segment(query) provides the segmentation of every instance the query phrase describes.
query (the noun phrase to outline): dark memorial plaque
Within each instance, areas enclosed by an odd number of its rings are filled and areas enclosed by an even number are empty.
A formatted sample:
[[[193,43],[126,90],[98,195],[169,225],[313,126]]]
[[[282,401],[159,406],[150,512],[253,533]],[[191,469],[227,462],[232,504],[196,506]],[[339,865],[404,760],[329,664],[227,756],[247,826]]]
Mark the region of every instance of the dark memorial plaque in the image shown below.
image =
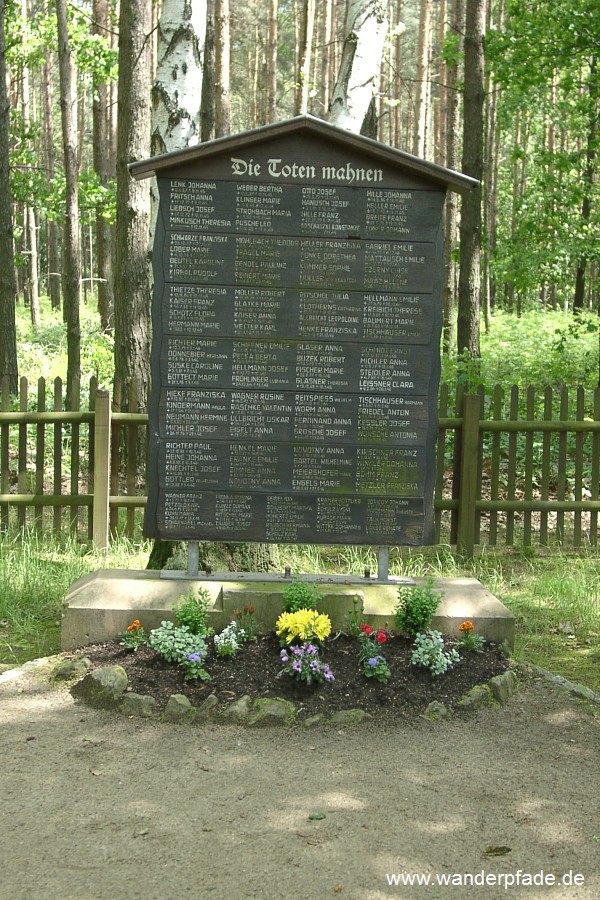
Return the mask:
[[[139,177],[156,172],[160,198],[154,253],[152,391],[146,535],[170,539],[398,545],[432,543],[434,535],[433,500],[441,319],[442,217],[446,188],[470,189],[473,180],[305,117],[139,164]]]

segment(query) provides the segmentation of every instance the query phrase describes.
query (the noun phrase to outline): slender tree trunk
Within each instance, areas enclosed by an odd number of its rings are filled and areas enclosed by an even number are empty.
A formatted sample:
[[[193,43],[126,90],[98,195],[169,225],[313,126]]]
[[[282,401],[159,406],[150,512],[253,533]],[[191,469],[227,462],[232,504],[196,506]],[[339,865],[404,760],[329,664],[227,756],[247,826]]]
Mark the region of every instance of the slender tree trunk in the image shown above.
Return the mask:
[[[581,218],[584,228],[588,226],[592,210],[592,203],[591,199],[594,186],[595,163],[597,154],[598,119],[599,115],[598,110],[600,99],[600,74],[598,70],[596,57],[591,57],[587,88],[590,99],[590,116],[587,124],[586,147],[586,159],[583,176],[584,191],[581,208]],[[580,312],[584,306],[587,259],[586,254],[582,254],[577,267],[575,290],[573,300],[573,312]]]
[[[215,0],[207,0],[206,9],[206,27],[204,48],[201,105],[201,138],[202,142],[214,139],[215,129]]]
[[[38,327],[40,323],[39,292],[39,266],[37,233],[35,212],[32,206],[24,205],[23,220],[27,250],[27,263],[26,268],[29,284],[29,294],[31,323],[34,328]],[[29,22],[27,6],[27,0],[21,0],[21,24],[23,47],[23,62],[21,68],[21,79],[22,103],[21,107],[23,126],[26,135],[29,135],[31,126],[30,99],[30,74],[27,59],[29,31]],[[27,138],[28,144],[31,139]]]
[[[67,408],[71,406],[71,392],[74,380],[80,378],[80,339],[81,253],[79,204],[78,199],[78,158],[76,76],[74,63],[71,52],[67,20],[67,0],[56,0],[58,35],[58,49],[60,80],[60,97],[66,191],[66,209],[63,246],[63,300],[64,316],[67,328]]]
[[[150,153],[151,106],[150,102],[152,43],[150,38],[152,27],[152,10],[146,0],[131,0],[121,3],[119,27],[119,116],[117,140],[117,203],[115,273],[115,374],[122,386],[122,396],[128,396],[128,386],[133,381],[137,383],[140,408],[147,407],[147,392],[150,379],[150,302],[148,276],[148,248],[150,217],[150,193],[148,180],[136,181],[130,176],[127,166],[129,162],[149,157]]]
[[[484,130],[483,126],[484,92],[484,45],[486,0],[467,0],[466,11],[464,74],[463,169],[464,173],[481,180],[483,173],[483,150]],[[460,231],[460,255],[459,298],[457,328],[458,354],[465,352],[473,359],[480,358],[480,286],[481,224],[481,188],[479,186],[463,195]]]
[[[230,93],[230,17],[229,0],[215,0],[215,137],[229,135],[231,126]]]
[[[42,95],[44,128],[44,150],[48,180],[52,180],[55,174],[54,127],[53,98],[53,59],[52,54],[47,54],[43,62],[41,91]],[[55,221],[46,218],[46,243],[48,279],[47,288],[51,303],[52,309],[59,309],[61,304],[61,292],[60,259],[58,226]],[[50,16],[50,0],[46,0],[45,15]]]
[[[413,148],[413,153],[420,157],[424,157],[426,152],[428,136],[429,108],[429,95],[431,36],[432,8],[432,0],[421,0],[418,47],[417,56],[416,115]]]
[[[10,189],[9,164],[10,141],[9,137],[10,105],[7,87],[7,71],[5,25],[6,0],[0,0],[0,258],[3,262],[0,266],[0,339],[0,378],[8,377],[10,391],[16,394],[18,389],[18,375],[15,314],[16,286],[14,260],[12,214],[12,201]]]
[[[298,61],[294,110],[294,115],[301,115],[306,113],[308,108],[308,100],[310,85],[311,58],[315,16],[315,0],[303,0],[300,24],[298,48]]]
[[[333,93],[329,120],[332,124],[357,132],[361,130],[376,88],[385,39],[388,27],[388,3],[380,0],[350,0],[346,22],[346,33],[338,77]]]
[[[98,280],[97,295],[101,327],[104,332],[112,332],[114,311],[114,298],[113,255],[112,251],[113,241],[112,229],[107,220],[102,214],[102,205],[96,210],[95,230]],[[102,186],[107,190],[110,180],[109,157],[110,144],[109,137],[109,90],[106,83],[100,82],[95,87],[93,105],[93,153],[94,167]],[[105,39],[110,29],[110,9],[108,0],[93,0],[93,33]]]
[[[457,277],[458,269],[456,261],[456,251],[458,247],[459,209],[458,194],[448,190],[446,198],[445,221],[444,276],[443,299],[443,352],[450,355],[455,350],[455,308],[458,289]],[[445,106],[446,126],[445,124],[446,140],[445,163],[451,170],[459,169],[460,95],[458,88],[459,74],[459,62],[446,68],[447,99]],[[451,28],[454,33],[460,35],[464,32],[464,7],[463,0],[452,0]]]
[[[265,124],[276,122],[277,78],[278,14],[278,0],[269,0],[268,26],[266,54],[266,74],[265,83],[266,92],[265,111]]]

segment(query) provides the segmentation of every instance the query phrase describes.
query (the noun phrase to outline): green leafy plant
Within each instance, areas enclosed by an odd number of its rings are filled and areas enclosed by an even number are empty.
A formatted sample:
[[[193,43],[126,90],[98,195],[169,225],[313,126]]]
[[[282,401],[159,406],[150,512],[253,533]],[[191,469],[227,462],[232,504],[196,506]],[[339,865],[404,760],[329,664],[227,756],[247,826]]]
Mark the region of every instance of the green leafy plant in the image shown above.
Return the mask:
[[[187,627],[192,634],[201,635],[206,637],[212,634],[214,630],[207,626],[208,608],[211,599],[208,591],[205,588],[199,587],[197,595],[192,588],[188,595],[181,598],[181,602],[172,608],[177,620],[178,625]]]
[[[284,590],[283,597],[284,612],[293,613],[302,609],[316,609],[323,595],[317,588],[300,579],[292,581]]]
[[[244,631],[234,619],[220,634],[216,634],[214,638],[214,645],[217,656],[235,656],[239,649],[241,644],[246,640],[246,635]]]
[[[203,666],[208,651],[204,635],[194,634],[187,625],[177,626],[169,621],[162,621],[160,627],[151,631],[149,636],[148,643],[150,647],[167,661],[180,665],[185,671],[185,681],[197,678],[204,680],[210,680],[210,676]]]
[[[346,616],[346,632],[352,637],[358,637],[361,633],[361,623],[364,612],[364,605],[361,598],[356,594],[352,599],[352,609],[349,610]]]
[[[135,619],[127,628],[124,632],[120,633],[120,644],[125,647],[135,652],[142,646],[148,643],[148,635],[138,619]]]
[[[384,629],[380,628],[375,632],[371,625],[360,623],[359,628],[360,632],[358,638],[360,647],[359,658],[363,673],[366,677],[373,678],[381,682],[387,682],[391,676],[389,665],[381,652],[381,646],[388,640]]]
[[[331,634],[331,620],[327,615],[318,613],[315,609],[300,609],[294,612],[285,612],[280,615],[275,625],[276,633],[282,638],[282,642],[288,645],[300,641],[314,641],[321,642]]]
[[[457,642],[458,649],[467,652],[481,652],[485,639],[480,635],[475,634],[473,623],[469,620],[465,620],[459,627],[461,635]]]
[[[429,578],[425,585],[410,588],[402,587],[398,588],[399,601],[396,607],[394,616],[395,624],[398,629],[412,637],[427,630],[434,614],[440,602],[440,596],[433,591],[433,579]]]
[[[281,649],[280,658],[283,665],[280,675],[286,674],[295,679],[308,685],[314,682],[321,683],[335,681],[334,674],[328,665],[322,662],[319,656],[319,647],[305,641],[303,644]]]
[[[256,641],[258,634],[257,625],[255,619],[255,606],[247,603],[243,608],[235,609],[234,614],[238,624],[240,632],[244,634],[243,642]]]
[[[443,638],[439,631],[428,631],[416,635],[411,656],[412,664],[429,669],[432,675],[437,676],[443,674],[460,660],[460,655],[454,648],[448,651],[445,650]]]

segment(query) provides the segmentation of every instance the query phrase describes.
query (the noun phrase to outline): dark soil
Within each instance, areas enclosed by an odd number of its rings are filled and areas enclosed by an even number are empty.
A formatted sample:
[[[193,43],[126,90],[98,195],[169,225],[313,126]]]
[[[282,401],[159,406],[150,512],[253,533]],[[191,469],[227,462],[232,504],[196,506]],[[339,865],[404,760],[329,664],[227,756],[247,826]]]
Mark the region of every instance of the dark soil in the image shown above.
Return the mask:
[[[185,681],[180,666],[166,662],[151,649],[142,646],[135,652],[122,647],[117,641],[85,647],[81,652],[91,659],[93,668],[118,664],[127,671],[130,690],[155,697],[159,709],[163,709],[172,694],[184,694],[196,708],[212,693],[216,695],[222,707],[248,693],[253,699],[261,697],[284,698],[295,703],[299,720],[318,713],[328,715],[342,709],[360,708],[371,714],[377,722],[388,723],[399,718],[409,719],[421,714],[432,701],[436,700],[450,706],[474,686],[485,682],[508,668],[508,660],[494,645],[485,644],[482,652],[465,654],[456,665],[441,676],[432,676],[429,671],[412,665],[410,659],[412,646],[409,640],[399,636],[391,636],[382,648],[392,673],[387,684],[363,676],[359,665],[357,640],[342,634],[326,642],[321,657],[336,675],[333,683],[307,685],[281,674],[280,645],[276,635],[260,636],[257,642],[244,644],[235,657],[217,657],[212,649],[204,666],[211,676],[211,681]]]

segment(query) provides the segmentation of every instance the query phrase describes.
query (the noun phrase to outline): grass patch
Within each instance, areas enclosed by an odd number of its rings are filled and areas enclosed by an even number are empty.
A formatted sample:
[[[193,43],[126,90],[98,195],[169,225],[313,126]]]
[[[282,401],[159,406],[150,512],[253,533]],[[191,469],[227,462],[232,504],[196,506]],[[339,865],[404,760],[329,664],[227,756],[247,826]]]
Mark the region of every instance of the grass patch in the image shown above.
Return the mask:
[[[93,549],[70,538],[61,540],[49,535],[40,536],[33,532],[17,537],[0,536],[0,665],[16,665],[31,659],[56,653],[60,650],[60,623],[64,597],[70,585],[78,578],[100,568],[145,568],[150,546],[145,544],[134,545],[122,538],[113,544],[108,555]]]

